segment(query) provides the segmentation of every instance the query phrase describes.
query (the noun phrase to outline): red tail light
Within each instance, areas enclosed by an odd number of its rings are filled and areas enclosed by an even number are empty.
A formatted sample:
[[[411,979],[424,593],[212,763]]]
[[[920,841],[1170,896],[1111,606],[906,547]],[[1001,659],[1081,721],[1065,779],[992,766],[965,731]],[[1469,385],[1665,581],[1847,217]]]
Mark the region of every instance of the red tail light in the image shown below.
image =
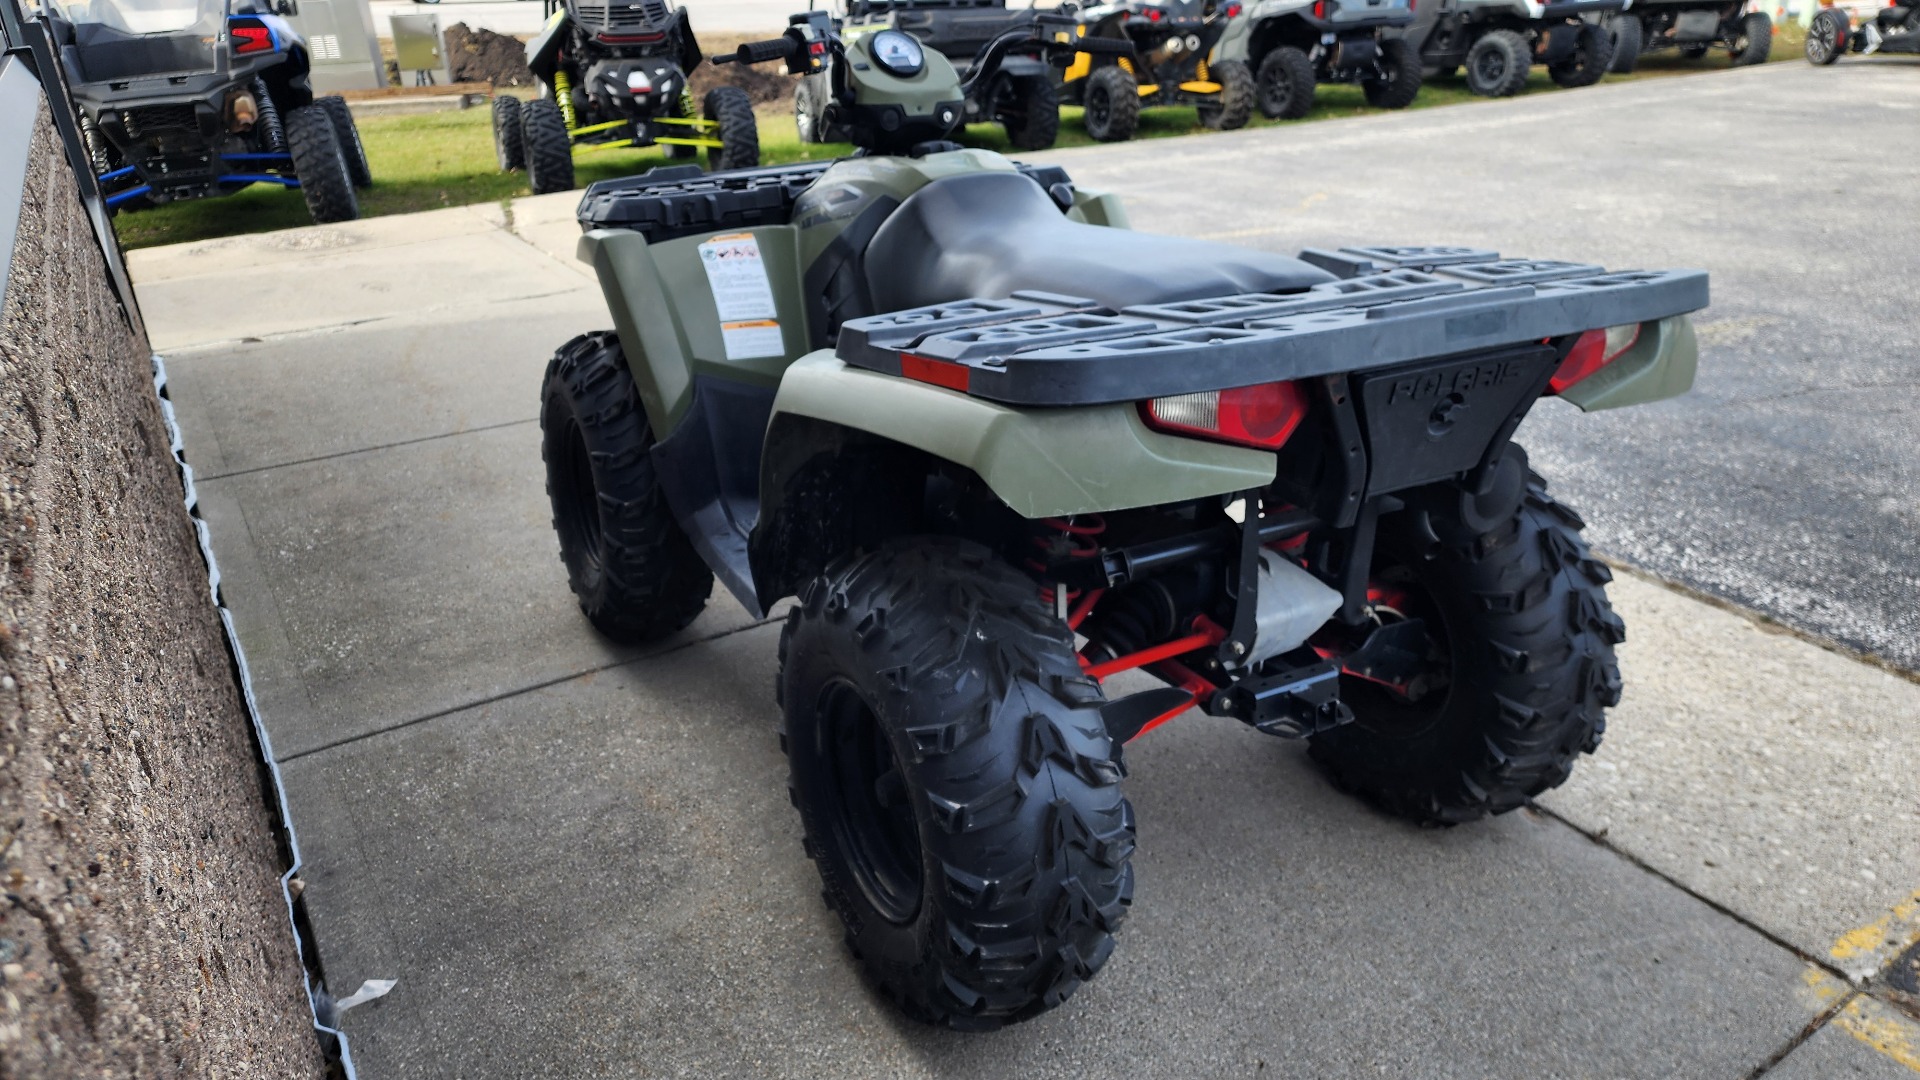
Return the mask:
[[[1293,382],[1283,382],[1157,398],[1144,403],[1144,417],[1151,428],[1266,449],[1276,449],[1283,445],[1305,417],[1309,405],[1305,393]]]
[[[1157,22],[1164,18],[1165,13],[1162,9],[1155,7],[1148,7],[1143,10],[1150,21]]]
[[[252,18],[230,20],[229,27],[233,53],[237,55],[251,55],[274,52],[277,48],[271,29],[262,21]]]
[[[1225,9],[1225,14],[1228,19],[1237,18],[1241,13],[1242,9],[1242,5],[1238,3],[1229,3]]]
[[[1627,351],[1637,342],[1640,330],[1639,323],[1602,329],[1589,330],[1580,337],[1549,381],[1549,393],[1558,394],[1592,375]]]
[[[1312,10],[1314,18],[1324,20],[1327,18],[1327,10],[1328,6],[1325,0],[1316,0],[1313,6]]]
[[[969,390],[971,369],[961,364],[904,353],[900,357],[903,377],[962,392]]]

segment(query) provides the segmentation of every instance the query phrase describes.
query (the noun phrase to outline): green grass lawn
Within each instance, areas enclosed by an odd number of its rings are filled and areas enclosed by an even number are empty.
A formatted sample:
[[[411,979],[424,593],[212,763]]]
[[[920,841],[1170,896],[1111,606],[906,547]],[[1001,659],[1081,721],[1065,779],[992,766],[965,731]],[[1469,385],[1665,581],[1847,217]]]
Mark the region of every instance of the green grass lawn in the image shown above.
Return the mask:
[[[359,125],[376,184],[360,194],[361,214],[368,217],[503,200],[529,194],[524,173],[501,173],[494,162],[489,109],[475,108],[459,111],[363,119]],[[310,224],[304,204],[298,192],[258,185],[231,196],[183,203],[117,215],[116,228],[125,247],[134,248]],[[849,146],[799,144],[788,106],[764,109],[758,117],[763,162],[770,164],[843,156]],[[662,151],[652,148],[578,152],[574,161],[579,184],[636,173],[667,162]],[[1269,121],[1256,114],[1249,127],[1259,128],[1375,113],[1356,86],[1319,86],[1313,111],[1302,121]],[[1635,74],[1607,76],[1607,83],[1726,69],[1727,53],[1718,51],[1694,62],[1668,51],[1643,58]],[[1198,124],[1195,109],[1188,107],[1143,110],[1137,138],[1160,138],[1209,133]],[[1410,109],[1421,109],[1483,101],[1471,95],[1458,77],[1429,80]],[[1090,145],[1077,107],[1062,108],[1059,147]],[[1788,25],[1776,35],[1772,57],[1776,61],[1800,59],[1802,36],[1797,26]],[[965,141],[998,150],[1007,150],[1003,130],[991,124],[969,127]],[[1525,93],[1560,92],[1541,69],[1535,68]]]

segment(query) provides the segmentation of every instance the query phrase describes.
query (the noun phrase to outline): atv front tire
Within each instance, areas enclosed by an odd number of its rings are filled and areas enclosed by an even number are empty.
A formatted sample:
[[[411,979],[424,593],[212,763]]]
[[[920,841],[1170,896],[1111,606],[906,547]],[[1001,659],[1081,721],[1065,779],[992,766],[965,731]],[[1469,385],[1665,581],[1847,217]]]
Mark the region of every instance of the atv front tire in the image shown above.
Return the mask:
[[[1199,120],[1203,126],[1213,130],[1236,130],[1245,126],[1250,119],[1255,106],[1256,88],[1254,76],[1247,64],[1236,60],[1222,62],[1212,66],[1210,73],[1221,88],[1214,98],[1199,103],[1197,111]]]
[[[806,849],[822,877],[825,898],[845,922],[847,943],[877,987],[914,1019],[977,1032],[1028,1019],[1063,1002],[1106,963],[1132,896],[1133,817],[1119,786],[1123,771],[1100,716],[1101,690],[1080,671],[1070,631],[1040,598],[1034,582],[978,544],[943,538],[898,539],[831,569],[804,588],[781,633],[779,682],[792,800],[801,813]]]
[[[501,171],[515,171],[525,168],[522,111],[521,103],[518,98],[498,93],[492,100],[491,109],[492,126],[498,164]]]
[[[1409,106],[1416,98],[1422,83],[1421,67],[1412,47],[1403,39],[1394,38],[1380,41],[1379,65],[1382,75],[1362,81],[1363,92],[1369,104],[1379,108],[1400,109]]]
[[[1750,12],[1743,17],[1739,31],[1730,44],[1731,66],[1751,66],[1765,63],[1770,55],[1772,41],[1773,27],[1770,17],[1763,12]]]
[[[313,104],[325,110],[332,123],[345,160],[351,182],[355,188],[366,189],[372,186],[371,170],[350,107],[343,97],[336,95],[315,97]]]
[[[1591,23],[1581,23],[1577,31],[1573,53],[1565,59],[1548,65],[1548,75],[1555,84],[1564,88],[1578,88],[1595,84],[1606,74],[1613,60],[1613,39],[1606,29]]]
[[[678,525],[668,505],[650,455],[653,437],[616,335],[610,330],[578,336],[555,353],[544,376],[541,407],[542,451],[555,528],[571,588],[588,620],[607,637],[622,643],[641,643],[683,629],[699,614],[711,592],[713,576]]]
[[[526,173],[532,193],[537,195],[568,190],[575,185],[571,143],[564,118],[556,102],[548,98],[536,98],[526,102],[520,109],[522,124],[522,143]]]
[[[1297,119],[1303,117],[1311,110],[1315,92],[1316,78],[1312,63],[1305,53],[1291,46],[1281,46],[1271,50],[1261,61],[1256,78],[1256,100],[1262,114],[1270,119]]]
[[[289,151],[304,200],[315,223],[332,223],[357,219],[359,212],[347,161],[342,151],[333,121],[322,105],[310,104],[289,111],[283,120]]]
[[[1059,122],[1059,109],[1055,89],[1050,79],[1042,76],[1023,76],[1011,79],[998,119],[1006,130],[1010,146],[1016,150],[1035,151],[1051,148],[1057,139]]]
[[[708,149],[709,170],[715,171],[756,167],[759,163],[760,149],[757,134],[757,125],[750,98],[744,90],[733,86],[720,86],[709,91],[702,102],[706,120],[717,122],[717,137],[722,146]]]
[[[1630,74],[1635,68],[1644,45],[1644,26],[1637,16],[1625,12],[1614,16],[1608,24],[1613,43],[1613,57],[1607,69],[1612,73]]]
[[[1808,31],[1805,44],[1805,53],[1809,62],[1819,66],[1832,65],[1847,48],[1851,35],[1849,20],[1845,12],[1837,8],[1825,8],[1816,13]]]
[[[1525,38],[1517,32],[1509,30],[1492,30],[1483,35],[1470,49],[1465,62],[1467,84],[1470,92],[1483,97],[1504,97],[1516,95],[1524,88],[1532,60],[1529,46]]]
[[[1604,710],[1620,702],[1621,679],[1613,648],[1624,639],[1623,623],[1610,607],[1603,587],[1612,577],[1580,538],[1581,518],[1548,496],[1543,479],[1527,471],[1521,505],[1512,515],[1478,533],[1457,515],[1427,510],[1441,549],[1429,553],[1413,511],[1382,520],[1370,594],[1393,597],[1377,610],[1426,620],[1439,673],[1423,696],[1411,699],[1348,675],[1342,677],[1342,698],[1356,713],[1354,722],[1311,737],[1310,753],[1337,784],[1387,811],[1422,824],[1447,825],[1509,811],[1566,780],[1576,758],[1597,748],[1604,729]]]
[[[1101,142],[1123,142],[1132,138],[1138,128],[1140,108],[1137,80],[1132,73],[1115,64],[1097,69],[1089,78],[1083,93],[1084,115],[1083,122],[1090,137]]]

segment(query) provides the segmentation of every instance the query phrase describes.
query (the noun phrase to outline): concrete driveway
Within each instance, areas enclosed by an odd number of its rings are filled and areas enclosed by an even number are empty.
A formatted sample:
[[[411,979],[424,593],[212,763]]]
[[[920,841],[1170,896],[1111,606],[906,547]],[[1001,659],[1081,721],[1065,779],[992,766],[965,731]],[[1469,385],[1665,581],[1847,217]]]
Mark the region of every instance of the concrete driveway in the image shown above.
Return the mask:
[[[774,735],[775,626],[753,622],[722,594],[682,636],[640,653],[598,640],[572,606],[547,520],[535,418],[539,374],[556,344],[608,321],[596,287],[571,261],[571,196],[478,207],[135,252],[132,270],[173,394],[309,863],[307,900],[332,985],[397,977],[397,990],[345,1018],[363,1077],[898,1076],[1909,1077],[1920,1071],[1920,1032],[1895,959],[1920,937],[1920,685],[1747,615],[1623,571],[1613,593],[1628,623],[1627,692],[1601,751],[1537,808],[1468,828],[1425,832],[1376,815],[1328,788],[1295,745],[1192,714],[1130,748],[1140,887],[1115,960],[1064,1009],[993,1036],[959,1036],[907,1024],[862,987],[801,850]],[[1810,502],[1777,492],[1733,504],[1707,494],[1763,465],[1781,436],[1755,380],[1795,372],[1814,387],[1911,362],[1913,323],[1888,306],[1914,279],[1914,245],[1887,239],[1891,172],[1915,173],[1912,68],[1786,66],[1446,110],[1054,155],[1082,181],[1134,194],[1140,223],[1287,249],[1336,241],[1475,243],[1526,254],[1715,269],[1700,389],[1682,403],[1610,417],[1538,416],[1528,444],[1612,555],[1740,599],[1743,576],[1791,577],[1790,530],[1819,534],[1821,558],[1883,565],[1881,588],[1895,594],[1917,571],[1911,540],[1797,521]],[[1912,521],[1913,457],[1858,460],[1853,448],[1913,419],[1888,390],[1835,403],[1859,415],[1786,452],[1822,500],[1888,484],[1894,521]],[[1765,266],[1807,229],[1834,233],[1788,277]],[[1783,605],[1779,622],[1831,635],[1818,606]],[[1894,638],[1911,588],[1874,624]],[[1816,301],[1834,283],[1852,284],[1843,305]],[[1773,161],[1763,183],[1735,168]]]

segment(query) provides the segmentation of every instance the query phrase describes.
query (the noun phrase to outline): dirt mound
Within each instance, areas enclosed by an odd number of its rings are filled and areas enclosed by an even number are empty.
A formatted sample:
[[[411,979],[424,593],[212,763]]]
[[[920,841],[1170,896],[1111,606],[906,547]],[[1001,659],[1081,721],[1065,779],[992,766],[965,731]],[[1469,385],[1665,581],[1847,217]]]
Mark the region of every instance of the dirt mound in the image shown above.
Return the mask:
[[[527,65],[525,47],[521,39],[484,29],[472,30],[463,22],[457,22],[446,28],[443,35],[446,59],[453,82],[485,82],[497,87],[533,86],[535,81]]]
[[[730,64],[717,66],[704,62],[691,74],[690,83],[696,100],[702,99],[707,91],[720,85],[733,85],[744,89],[756,106],[790,101],[798,81],[797,77],[786,74],[784,66],[776,63],[757,65]],[[727,34],[699,34],[699,44],[707,56],[732,53],[742,42],[775,36],[771,33],[755,35]]]

